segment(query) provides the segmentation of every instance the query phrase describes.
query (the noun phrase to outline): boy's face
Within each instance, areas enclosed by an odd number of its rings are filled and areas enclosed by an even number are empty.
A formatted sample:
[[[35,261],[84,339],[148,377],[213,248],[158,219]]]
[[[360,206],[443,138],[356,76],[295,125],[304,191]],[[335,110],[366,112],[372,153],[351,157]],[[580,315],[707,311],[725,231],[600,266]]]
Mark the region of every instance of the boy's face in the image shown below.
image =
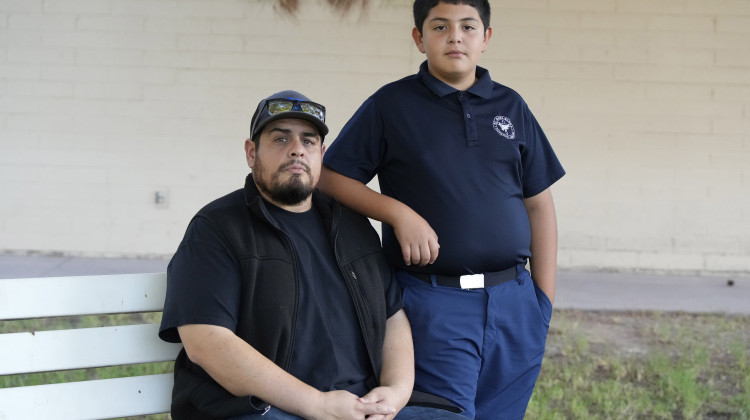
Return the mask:
[[[476,65],[482,53],[486,50],[491,34],[491,28],[485,28],[476,9],[468,5],[454,5],[441,2],[431,9],[423,24],[421,34],[417,27],[413,29],[412,34],[417,48],[427,56],[429,72],[442,81],[460,90],[464,90],[471,86],[475,80]]]

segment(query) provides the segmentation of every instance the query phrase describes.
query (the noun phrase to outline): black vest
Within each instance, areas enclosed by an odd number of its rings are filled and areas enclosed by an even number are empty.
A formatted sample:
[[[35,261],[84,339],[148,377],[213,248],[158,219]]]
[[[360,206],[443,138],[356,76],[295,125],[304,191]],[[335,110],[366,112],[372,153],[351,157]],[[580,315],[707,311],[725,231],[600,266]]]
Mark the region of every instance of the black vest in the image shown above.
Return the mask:
[[[252,174],[247,177],[245,187],[215,201],[200,210],[195,217],[205,218],[223,237],[227,252],[234,258],[243,278],[241,306],[235,333],[283,369],[287,370],[294,347],[293,332],[297,325],[297,291],[298,272],[291,241],[278,227],[271,217],[253,181]],[[366,218],[354,212],[316,190],[313,196],[313,204],[322,216],[340,269],[350,291],[369,358],[376,376],[380,373],[387,314],[385,287],[393,278],[392,269],[383,255],[378,235]],[[219,385],[199,366],[191,362],[183,349],[175,362],[175,383],[173,391],[172,419],[212,419],[252,413],[262,409],[264,404],[250,396],[235,397]]]

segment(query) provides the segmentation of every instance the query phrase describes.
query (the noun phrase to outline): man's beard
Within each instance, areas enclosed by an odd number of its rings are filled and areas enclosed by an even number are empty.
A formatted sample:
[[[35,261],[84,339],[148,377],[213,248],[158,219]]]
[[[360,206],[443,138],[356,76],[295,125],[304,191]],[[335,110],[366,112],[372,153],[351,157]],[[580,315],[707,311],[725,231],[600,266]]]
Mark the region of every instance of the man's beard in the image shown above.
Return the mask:
[[[265,182],[263,178],[264,166],[257,161],[253,171],[253,177],[258,188],[275,202],[285,205],[297,205],[310,197],[314,189],[312,185],[312,175],[309,166],[300,161],[292,161],[280,166],[278,170],[272,174],[270,184]],[[285,168],[295,164],[303,165],[310,180],[307,184],[303,182],[301,174],[293,174],[286,182],[282,183],[279,179]]]

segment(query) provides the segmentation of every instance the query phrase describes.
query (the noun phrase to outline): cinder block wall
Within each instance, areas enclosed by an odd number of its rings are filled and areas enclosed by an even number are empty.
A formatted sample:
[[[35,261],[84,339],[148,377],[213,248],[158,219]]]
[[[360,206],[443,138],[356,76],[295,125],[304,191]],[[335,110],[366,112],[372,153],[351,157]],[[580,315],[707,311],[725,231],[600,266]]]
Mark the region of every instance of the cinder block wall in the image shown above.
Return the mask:
[[[497,3],[496,16],[508,9],[504,16],[493,23],[505,37],[493,40],[508,49],[488,62],[497,78],[508,82],[524,94],[554,143],[569,173],[554,190],[560,226],[560,267],[589,267],[625,270],[696,272],[750,272],[750,2],[687,0],[660,1],[547,1],[523,2],[528,9],[510,8],[512,1]]]
[[[241,150],[255,103],[267,94],[290,87],[325,103],[329,110],[330,142],[359,104],[380,85],[415,72],[423,57],[412,44],[410,0],[373,0],[365,15],[357,9],[342,17],[321,1],[304,1],[296,18],[278,13],[270,0],[0,0],[0,252],[43,252],[103,256],[167,256],[173,252],[191,215],[209,200],[240,187],[247,169]],[[644,0],[492,1],[494,35],[481,63],[497,80],[521,92],[549,135],[569,174],[553,188],[560,227],[560,267],[571,268],[709,273],[750,273],[750,2],[743,0],[672,0],[652,3]],[[165,198],[159,205],[154,200],[157,192]]]

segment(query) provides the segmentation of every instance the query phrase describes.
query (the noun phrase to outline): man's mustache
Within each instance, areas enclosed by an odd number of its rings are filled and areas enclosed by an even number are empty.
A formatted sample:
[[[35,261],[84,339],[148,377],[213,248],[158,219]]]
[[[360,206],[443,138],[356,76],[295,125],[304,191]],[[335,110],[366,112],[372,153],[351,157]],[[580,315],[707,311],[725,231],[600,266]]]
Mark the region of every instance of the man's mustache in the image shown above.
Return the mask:
[[[307,165],[304,161],[297,159],[295,159],[281,165],[278,170],[279,172],[283,171],[289,167],[291,166],[298,165],[303,167],[308,174],[311,172],[309,165]]]

